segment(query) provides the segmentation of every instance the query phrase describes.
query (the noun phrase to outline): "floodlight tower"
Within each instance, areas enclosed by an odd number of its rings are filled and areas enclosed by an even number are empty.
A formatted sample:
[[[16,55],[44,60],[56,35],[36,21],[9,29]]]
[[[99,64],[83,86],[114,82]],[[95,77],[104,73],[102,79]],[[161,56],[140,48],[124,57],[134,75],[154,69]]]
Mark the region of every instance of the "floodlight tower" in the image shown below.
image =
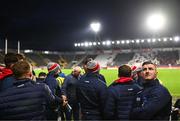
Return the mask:
[[[155,14],[151,14],[151,15],[147,17],[146,24],[148,28],[148,30],[149,28],[152,33],[153,31],[153,35],[156,34],[157,34],[164,29],[166,23],[166,19],[164,15],[160,13],[153,13]]]
[[[95,41],[98,41],[99,38],[100,41],[100,37],[98,38],[98,32],[99,32],[101,28],[101,24],[98,22],[92,22],[90,25],[90,27],[95,34]]]
[[[152,34],[151,35],[153,41],[152,42],[155,42],[157,37],[161,36],[160,33],[161,32],[162,32],[165,27],[166,23],[166,17],[160,12],[155,12],[157,13],[150,14],[146,19],[146,27],[151,31],[148,31]],[[152,44],[149,44],[150,48],[152,48],[151,45]],[[148,41],[150,42],[152,41]]]

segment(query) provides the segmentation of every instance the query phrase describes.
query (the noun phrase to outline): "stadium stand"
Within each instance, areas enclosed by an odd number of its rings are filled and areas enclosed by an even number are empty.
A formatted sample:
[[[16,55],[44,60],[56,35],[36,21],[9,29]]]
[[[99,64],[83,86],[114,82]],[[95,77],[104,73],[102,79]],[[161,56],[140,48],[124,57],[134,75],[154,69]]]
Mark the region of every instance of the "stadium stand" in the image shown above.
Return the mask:
[[[103,53],[105,54],[101,54],[97,55],[97,57],[93,60],[97,60],[95,61],[99,62],[100,66],[104,68],[108,66],[107,65],[112,63],[114,58],[116,57],[116,56],[115,52],[114,54],[110,53]]]
[[[133,58],[134,54],[133,52],[131,53],[121,53],[117,54],[117,55],[114,60],[114,66],[118,66],[121,65],[126,64]]]
[[[44,58],[38,53],[26,53],[25,55],[27,59],[30,59],[28,60],[32,63],[34,63],[34,66],[43,66],[47,64],[44,60]]]
[[[149,51],[145,52],[141,51],[143,52],[138,52],[134,54],[133,58],[127,63],[130,65],[134,65],[136,63],[143,63],[145,61],[150,60],[156,63],[157,64],[159,64],[159,60],[158,62],[156,57],[158,53],[156,52],[158,51]]]
[[[157,57],[160,62],[160,65],[178,65],[177,62],[179,59],[179,55],[178,51],[159,51]]]

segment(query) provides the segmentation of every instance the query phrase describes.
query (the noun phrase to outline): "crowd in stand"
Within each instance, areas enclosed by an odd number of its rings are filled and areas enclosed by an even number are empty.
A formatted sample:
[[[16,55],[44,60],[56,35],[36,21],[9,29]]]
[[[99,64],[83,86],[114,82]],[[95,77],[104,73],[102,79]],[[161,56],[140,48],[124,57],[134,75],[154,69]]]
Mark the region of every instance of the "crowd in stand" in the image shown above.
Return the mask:
[[[81,67],[77,66],[73,67],[72,73],[68,75],[64,75],[59,64],[50,61],[47,66],[48,74],[41,72],[37,78],[35,77],[33,69],[31,65],[22,54],[9,53],[5,55],[4,60],[5,67],[0,67],[0,120],[72,120],[170,120],[172,112],[172,97],[167,89],[159,83],[157,76],[157,69],[155,64],[150,61],[144,61],[141,67],[125,65],[120,65],[118,69],[118,79],[114,81],[109,87],[107,87],[105,78],[100,73],[100,64],[91,58],[89,58],[83,62],[83,69],[85,70],[85,74],[81,75]],[[173,111],[177,113],[178,106],[176,106]],[[174,119],[177,118],[176,114]]]

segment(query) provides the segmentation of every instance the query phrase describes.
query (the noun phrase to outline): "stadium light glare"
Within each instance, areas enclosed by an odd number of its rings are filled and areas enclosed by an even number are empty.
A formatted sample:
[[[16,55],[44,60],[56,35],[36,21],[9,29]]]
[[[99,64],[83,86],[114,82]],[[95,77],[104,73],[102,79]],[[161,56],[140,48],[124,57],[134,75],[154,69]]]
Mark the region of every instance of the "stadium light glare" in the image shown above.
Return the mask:
[[[120,44],[120,41],[117,41],[117,44]]]
[[[106,42],[104,41],[101,43],[104,45],[106,45]]]
[[[122,39],[121,44],[124,44],[126,42],[123,40]]]
[[[24,53],[33,53],[33,50],[32,50],[26,49],[28,50],[24,50]]]
[[[99,22],[92,22],[90,25],[91,29],[96,33],[98,33],[100,31],[101,25]]]
[[[49,51],[44,51],[44,54],[49,54]]]
[[[84,43],[81,43],[81,46],[84,46]]]
[[[142,44],[144,41],[144,39],[142,39],[141,42]]]
[[[139,43],[141,41],[138,39],[136,39],[136,43]]]
[[[171,37],[168,39],[171,41],[174,39]]]
[[[91,46],[92,46],[92,42],[89,42],[88,45]]]
[[[134,43],[136,41],[133,40],[130,42]]]
[[[113,41],[110,43],[115,44],[115,42]]]
[[[84,43],[85,47],[88,47],[88,42],[86,42]]]
[[[82,45],[79,43],[76,45],[79,47]]]
[[[98,46],[99,45],[102,43],[98,42]]]
[[[160,42],[161,40],[159,37],[158,41]]]
[[[157,41],[156,40],[154,37],[152,40],[153,43]]]
[[[93,45],[96,46],[98,44],[95,42],[93,42]]]
[[[174,42],[175,40],[176,42],[180,40],[180,37],[179,36],[175,36],[174,38]]]
[[[148,17],[147,18],[146,23],[148,28],[156,32],[159,30],[163,29],[164,25],[165,27],[165,23],[166,21],[165,16],[160,13],[155,13],[157,14],[153,14]]]
[[[163,41],[166,42],[167,40],[167,38],[163,38]]]
[[[126,40],[126,43],[129,44],[131,42],[128,40]]]
[[[77,47],[77,43],[75,43],[74,46]]]
[[[111,41],[107,40],[106,43],[107,46],[111,45]]]
[[[147,39],[147,42],[150,43],[151,41],[151,39]]]

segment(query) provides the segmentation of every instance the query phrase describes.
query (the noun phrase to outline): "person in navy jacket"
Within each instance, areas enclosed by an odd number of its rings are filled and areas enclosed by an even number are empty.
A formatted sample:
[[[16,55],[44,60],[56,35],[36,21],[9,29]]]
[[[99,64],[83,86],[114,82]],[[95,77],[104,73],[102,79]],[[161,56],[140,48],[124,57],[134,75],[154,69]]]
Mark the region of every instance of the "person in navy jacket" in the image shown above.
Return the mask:
[[[106,103],[104,111],[104,116],[106,120],[129,120],[130,118],[130,114],[132,109],[135,102],[136,97],[137,93],[141,91],[141,88],[135,83],[131,77],[131,68],[127,65],[123,65],[118,68],[118,73],[119,79],[115,80],[108,88],[108,96]]]
[[[157,68],[155,64],[150,61],[147,61],[142,64],[143,70],[143,77],[145,82],[143,84],[144,89],[143,90],[140,96],[141,98],[141,105],[137,106],[138,107],[133,108],[132,113],[132,118],[136,120],[169,120],[170,115],[171,111],[172,103],[172,98],[169,92],[164,86],[160,84],[158,79],[157,78]]]
[[[7,89],[0,92],[0,120],[47,120],[48,116],[47,114],[48,114],[47,110],[48,108],[51,110],[63,101],[59,98],[55,98],[54,96],[47,85],[42,83],[37,83],[32,80],[32,68],[30,64],[26,61],[20,61],[16,63],[15,63],[12,69],[14,75],[16,80],[14,81],[12,86]]]
[[[79,102],[77,101],[77,97],[76,93],[78,81],[80,80],[81,76],[81,68],[79,66],[75,66],[73,69],[72,73],[66,76],[66,77],[63,84],[61,89],[62,93],[63,100],[67,100],[69,105],[72,107],[72,111],[68,112],[70,111],[66,110],[66,120],[72,120],[73,117],[74,120],[78,120],[80,119],[79,117],[80,113],[79,115],[80,109]]]
[[[77,96],[78,100],[80,103],[82,116],[82,120],[102,120],[103,118],[103,112],[104,106],[105,104],[107,87],[104,81],[105,80],[101,80],[98,75],[100,68],[100,66],[96,61],[92,60],[88,62],[86,66],[87,70],[87,74],[86,72],[85,75],[83,75],[79,81],[77,89]]]

